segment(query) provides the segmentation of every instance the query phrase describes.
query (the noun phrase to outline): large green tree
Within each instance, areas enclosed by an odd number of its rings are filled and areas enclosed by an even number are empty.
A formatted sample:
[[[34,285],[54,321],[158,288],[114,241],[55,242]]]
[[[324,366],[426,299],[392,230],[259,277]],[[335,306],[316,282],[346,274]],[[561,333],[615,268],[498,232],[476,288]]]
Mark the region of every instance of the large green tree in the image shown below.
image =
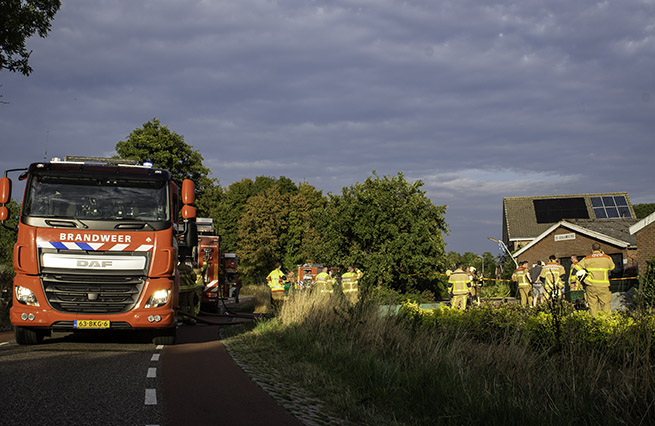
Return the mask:
[[[375,173],[364,181],[343,189],[340,196],[331,195],[325,210],[318,212],[316,227],[321,235],[323,258],[317,260],[329,264],[359,266],[365,273],[362,282],[364,286],[378,285],[388,287],[401,292],[429,290],[440,292],[441,280],[437,278],[435,273],[443,271],[445,254],[444,250],[443,233],[448,232],[444,217],[446,206],[435,206],[421,188],[424,184],[420,181],[408,183],[403,174],[380,177]]]
[[[12,72],[19,72],[27,76],[33,71],[28,61],[32,51],[28,51],[26,47],[26,39],[36,34],[45,39],[51,27],[51,22],[61,5],[60,0],[0,0],[0,70],[6,69]]]
[[[258,176],[254,180],[247,178],[229,185],[222,195],[220,199],[213,203],[208,213],[213,219],[218,228],[219,233],[222,237],[222,246],[225,252],[233,252],[237,250],[238,232],[238,223],[247,202],[252,197],[265,192],[273,187],[278,187],[281,194],[291,193],[292,194],[298,193],[299,189],[290,179],[283,176],[277,179],[272,177],[264,176]]]
[[[246,203],[238,222],[238,246],[237,253],[240,259],[240,271],[248,277],[257,278],[265,277],[276,261],[280,261],[282,253],[281,236],[286,231],[286,217],[289,213],[288,196],[284,196],[277,187],[272,187],[263,193],[250,197]]]
[[[157,167],[169,170],[174,180],[180,184],[185,179],[192,179],[196,185],[198,216],[207,216],[212,206],[223,195],[217,180],[207,177],[212,172],[203,165],[203,156],[184,141],[184,136],[170,130],[166,125],[162,125],[158,119],[154,118],[143,124],[142,128],[136,129],[130,133],[125,141],[119,141],[115,148],[119,156],[126,159],[135,159],[141,162],[150,161]]]
[[[311,260],[311,252],[317,235],[311,227],[309,218],[311,211],[324,205],[325,201],[320,192],[310,185],[301,183],[297,188],[288,178],[280,178],[275,184],[264,191],[250,196],[242,207],[237,224],[237,250],[241,263],[241,271],[253,280],[261,279],[271,270],[276,262],[281,262],[285,271],[294,270],[297,265]]]

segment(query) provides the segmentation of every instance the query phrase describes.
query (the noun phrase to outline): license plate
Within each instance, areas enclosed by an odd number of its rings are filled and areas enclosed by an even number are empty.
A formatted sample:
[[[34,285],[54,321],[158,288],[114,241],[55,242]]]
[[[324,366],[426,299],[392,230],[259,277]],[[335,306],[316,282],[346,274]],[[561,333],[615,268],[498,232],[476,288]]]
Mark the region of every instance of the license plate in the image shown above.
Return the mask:
[[[110,320],[74,320],[74,328],[93,329],[103,329],[110,328]]]

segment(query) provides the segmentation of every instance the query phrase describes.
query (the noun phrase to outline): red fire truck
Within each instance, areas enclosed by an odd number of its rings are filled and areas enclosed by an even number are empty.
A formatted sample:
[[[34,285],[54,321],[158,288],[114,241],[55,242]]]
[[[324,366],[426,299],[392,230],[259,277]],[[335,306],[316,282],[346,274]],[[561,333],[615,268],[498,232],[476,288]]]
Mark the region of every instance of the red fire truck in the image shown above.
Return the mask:
[[[38,344],[54,330],[138,330],[150,332],[157,344],[175,344],[176,320],[179,292],[179,262],[191,256],[191,248],[197,245],[193,182],[185,179],[180,190],[168,171],[122,159],[103,159],[92,157],[67,157],[63,159],[31,164],[19,177],[25,186],[13,258],[15,273],[10,317],[18,344]],[[8,217],[7,203],[11,197],[11,180],[6,175],[0,179],[0,220],[4,222]]]
[[[218,234],[211,218],[197,218],[198,240],[198,263],[203,275],[203,280],[205,284],[202,300],[203,309],[212,312],[219,312],[221,301],[230,297],[230,289],[234,286],[237,279],[238,257],[233,253],[223,253],[221,246],[221,239]]]

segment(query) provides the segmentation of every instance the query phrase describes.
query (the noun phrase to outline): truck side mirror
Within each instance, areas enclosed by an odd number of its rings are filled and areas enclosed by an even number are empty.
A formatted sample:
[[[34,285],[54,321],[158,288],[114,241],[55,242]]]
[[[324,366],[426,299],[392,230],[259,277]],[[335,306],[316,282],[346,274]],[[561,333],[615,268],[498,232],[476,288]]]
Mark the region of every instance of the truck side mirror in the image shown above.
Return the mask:
[[[11,181],[7,176],[0,178],[0,204],[4,204],[8,203],[11,197],[11,190],[12,188]]]
[[[2,222],[6,221],[9,217],[9,211],[5,204],[9,202],[11,198],[11,181],[7,176],[0,178],[0,204],[2,204],[0,207],[0,221]]]
[[[187,219],[192,219],[196,218],[196,211],[195,207],[188,205],[184,205],[182,209],[182,218],[186,220]]]
[[[182,200],[183,204],[188,205],[193,204],[195,200],[195,185],[193,181],[189,179],[185,179],[182,184]]]

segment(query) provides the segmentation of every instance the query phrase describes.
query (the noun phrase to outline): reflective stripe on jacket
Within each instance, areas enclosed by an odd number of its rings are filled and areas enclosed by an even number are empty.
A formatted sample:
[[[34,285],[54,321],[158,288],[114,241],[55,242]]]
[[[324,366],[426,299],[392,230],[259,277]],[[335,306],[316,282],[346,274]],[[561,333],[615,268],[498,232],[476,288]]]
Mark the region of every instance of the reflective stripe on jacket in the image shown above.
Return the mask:
[[[333,281],[328,272],[322,272],[316,275],[315,282],[318,288],[321,293],[333,293]]]
[[[571,265],[570,272],[568,280],[569,286],[573,287],[577,286],[577,278],[576,273],[577,271],[575,267],[577,263]]]
[[[342,289],[343,293],[358,292],[358,274],[354,272],[347,272],[342,275],[341,280]]]
[[[560,277],[565,274],[565,270],[563,266],[555,262],[548,262],[543,268],[540,276],[543,280],[546,289],[563,288],[563,283]]]
[[[594,251],[592,255],[587,256],[575,265],[575,269],[578,271],[582,269],[587,269],[588,273],[585,283],[590,286],[608,287],[610,285],[609,280],[609,272],[615,268],[615,265],[610,256],[606,255],[599,251]]]
[[[512,280],[516,281],[518,283],[519,287],[525,287],[530,286],[530,282],[528,277],[528,273],[527,269],[523,267],[519,267],[519,268],[515,270],[512,276]]]
[[[283,272],[279,269],[274,269],[276,270],[271,271],[267,277],[267,282],[270,287],[272,292],[283,292],[284,290],[283,276],[284,276]]]
[[[460,295],[469,293],[468,283],[470,282],[469,277],[467,273],[460,269],[452,272],[449,278],[448,283],[449,289],[453,295]]]

